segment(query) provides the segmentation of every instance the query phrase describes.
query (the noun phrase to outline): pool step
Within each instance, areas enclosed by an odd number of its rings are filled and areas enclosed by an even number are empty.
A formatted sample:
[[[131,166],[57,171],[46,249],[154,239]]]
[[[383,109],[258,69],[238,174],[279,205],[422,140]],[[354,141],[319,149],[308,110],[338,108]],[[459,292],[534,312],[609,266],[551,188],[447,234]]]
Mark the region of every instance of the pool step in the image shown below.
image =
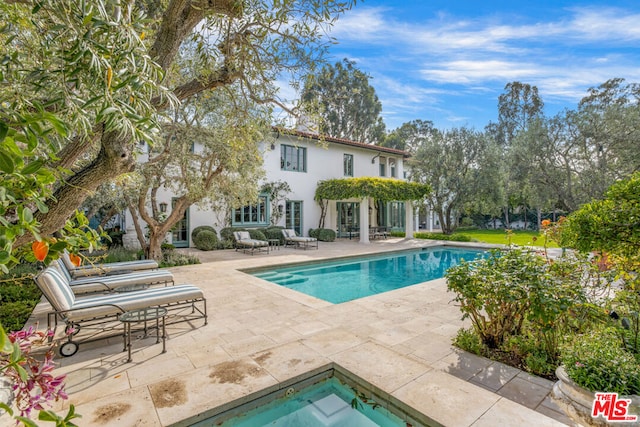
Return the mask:
[[[304,277],[295,276],[291,276],[291,278],[283,279],[278,280],[277,283],[281,285],[290,285],[294,284],[303,283],[309,280],[308,278]]]
[[[282,285],[287,285],[306,282],[310,279],[289,273],[269,272],[262,274],[256,276],[259,278],[276,283]]]

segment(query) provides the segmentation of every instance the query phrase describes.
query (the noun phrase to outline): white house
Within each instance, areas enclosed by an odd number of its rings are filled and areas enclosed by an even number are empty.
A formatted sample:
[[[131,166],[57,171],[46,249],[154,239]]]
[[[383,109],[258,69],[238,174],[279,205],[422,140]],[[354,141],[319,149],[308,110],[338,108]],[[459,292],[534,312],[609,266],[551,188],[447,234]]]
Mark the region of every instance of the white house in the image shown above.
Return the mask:
[[[284,214],[277,225],[295,229],[301,235],[308,235],[309,229],[318,228],[321,213],[321,209],[314,197],[318,182],[329,179],[355,177],[385,177],[406,179],[404,160],[409,156],[405,151],[356,142],[344,139],[321,136],[315,133],[287,130],[275,130],[275,141],[263,147],[265,182],[283,181],[288,183],[291,189],[286,201],[274,207]],[[356,233],[358,229],[368,230],[369,226],[386,227],[389,231],[393,230],[409,232],[414,230],[412,209],[409,202],[400,201],[387,203],[364,199],[330,201],[325,219],[324,228],[334,229],[339,237],[358,237],[361,242],[369,242],[369,233]],[[192,247],[190,240],[191,230],[200,225],[210,225],[219,230],[229,226],[249,228],[270,226],[272,204],[267,195],[261,194],[257,203],[231,212],[231,224],[215,224],[225,216],[191,205],[184,218],[167,239],[171,243],[177,247]],[[125,246],[137,246],[132,220],[128,216]],[[168,210],[171,206],[171,193],[158,194],[159,202]],[[409,224],[408,231],[404,224]]]

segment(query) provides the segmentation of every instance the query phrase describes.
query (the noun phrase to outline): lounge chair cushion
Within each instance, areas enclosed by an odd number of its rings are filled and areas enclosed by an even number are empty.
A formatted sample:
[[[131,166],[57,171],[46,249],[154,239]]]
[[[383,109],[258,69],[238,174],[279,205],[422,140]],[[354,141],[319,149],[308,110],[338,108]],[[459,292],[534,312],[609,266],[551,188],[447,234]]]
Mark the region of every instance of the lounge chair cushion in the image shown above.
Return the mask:
[[[36,276],[36,282],[55,311],[64,313],[64,317],[69,321],[76,321],[119,314],[123,312],[147,307],[163,305],[183,301],[204,299],[203,291],[194,285],[180,285],[156,288],[133,292],[112,294],[81,298],[76,298],[68,284],[57,269],[49,267]]]
[[[282,231],[286,241],[287,240],[294,242],[313,242],[317,241],[317,239],[312,237],[309,237],[297,236],[295,230],[291,229],[283,229]]]
[[[65,265],[73,278],[97,275],[103,275],[109,273],[125,272],[158,269],[158,263],[154,260],[127,261],[101,264],[91,265],[75,266],[70,259],[69,254],[65,249],[61,257],[62,261]]]
[[[103,292],[115,290],[122,287],[137,285],[150,285],[162,283],[174,283],[174,277],[170,271],[163,269],[142,271],[111,276],[104,276],[86,277],[75,279],[71,278],[70,274],[63,263],[55,260],[52,266],[58,270],[67,281],[75,294],[79,294],[95,292]]]
[[[249,232],[245,231],[235,231],[234,235],[237,244],[244,246],[251,247],[261,247],[270,246],[268,241],[252,239],[250,236]]]

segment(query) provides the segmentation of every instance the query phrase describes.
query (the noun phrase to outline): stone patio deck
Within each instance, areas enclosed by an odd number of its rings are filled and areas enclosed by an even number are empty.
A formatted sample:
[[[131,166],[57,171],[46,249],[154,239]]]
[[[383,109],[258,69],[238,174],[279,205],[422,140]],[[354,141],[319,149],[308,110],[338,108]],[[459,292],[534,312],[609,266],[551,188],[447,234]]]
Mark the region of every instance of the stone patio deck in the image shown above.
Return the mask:
[[[472,355],[451,346],[451,339],[463,324],[460,313],[441,279],[341,304],[334,305],[242,273],[237,269],[435,245],[436,242],[389,238],[366,245],[347,240],[320,244],[320,250],[301,250],[281,248],[268,254],[251,256],[230,250],[207,252],[186,250],[201,257],[204,264],[172,268],[177,283],[191,283],[203,288],[208,301],[209,323],[177,324],[168,327],[167,352],[163,354],[154,338],[133,342],[133,362],[126,364],[126,353],[122,351],[122,338],[114,338],[81,345],[78,354],[68,358],[57,357],[60,366],[56,373],[67,373],[67,390],[71,398],[55,409],[61,411],[73,403],[82,417],[76,421],[79,426],[153,426],[188,425],[190,418],[266,388],[290,382],[304,373],[336,364],[369,382],[382,392],[396,398],[432,419],[435,425],[456,426],[555,426],[572,424],[549,399],[551,381],[529,375],[511,367]],[[48,305],[42,302],[33,314],[42,319]]]

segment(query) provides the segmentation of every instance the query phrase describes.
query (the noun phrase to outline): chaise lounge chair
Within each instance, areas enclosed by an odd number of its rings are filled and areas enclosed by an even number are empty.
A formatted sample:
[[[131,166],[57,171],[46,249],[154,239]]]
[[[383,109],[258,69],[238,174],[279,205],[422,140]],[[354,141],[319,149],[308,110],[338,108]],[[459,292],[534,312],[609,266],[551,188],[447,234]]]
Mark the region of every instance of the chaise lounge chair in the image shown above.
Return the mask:
[[[132,290],[139,290],[147,288],[152,285],[161,284],[167,285],[174,284],[174,275],[169,271],[164,269],[141,271],[114,275],[90,276],[73,279],[70,274],[64,263],[59,260],[52,262],[52,266],[58,270],[76,295],[97,292],[104,292]]]
[[[291,229],[283,229],[282,231],[284,238],[285,246],[289,245],[293,245],[297,248],[308,249],[309,247],[318,249],[318,239],[311,237],[307,237],[297,236],[295,230]]]
[[[235,247],[236,251],[239,249],[246,253],[248,251],[253,255],[257,251],[264,251],[269,252],[269,243],[268,241],[252,239],[248,231],[235,231],[233,233],[235,241]]]
[[[65,329],[69,340],[61,345],[59,351],[61,355],[66,357],[75,354],[79,347],[79,341],[74,341],[73,337],[81,331],[94,331],[92,336],[80,342],[86,342],[118,335],[122,335],[122,330],[108,334],[122,326],[118,320],[120,315],[128,311],[152,307],[162,307],[172,314],[170,323],[176,323],[195,319],[204,318],[204,324],[207,324],[206,300],[201,289],[193,285],[176,285],[123,293],[115,293],[81,298],[77,298],[70,286],[57,269],[49,266],[33,279],[51,306],[51,311],[47,312],[48,329],[56,330],[59,318],[66,324]]]
[[[117,274],[128,273],[134,271],[158,269],[158,263],[154,260],[127,261],[101,264],[77,266],[72,263],[67,250],[64,250],[60,258],[73,278],[111,274]]]

